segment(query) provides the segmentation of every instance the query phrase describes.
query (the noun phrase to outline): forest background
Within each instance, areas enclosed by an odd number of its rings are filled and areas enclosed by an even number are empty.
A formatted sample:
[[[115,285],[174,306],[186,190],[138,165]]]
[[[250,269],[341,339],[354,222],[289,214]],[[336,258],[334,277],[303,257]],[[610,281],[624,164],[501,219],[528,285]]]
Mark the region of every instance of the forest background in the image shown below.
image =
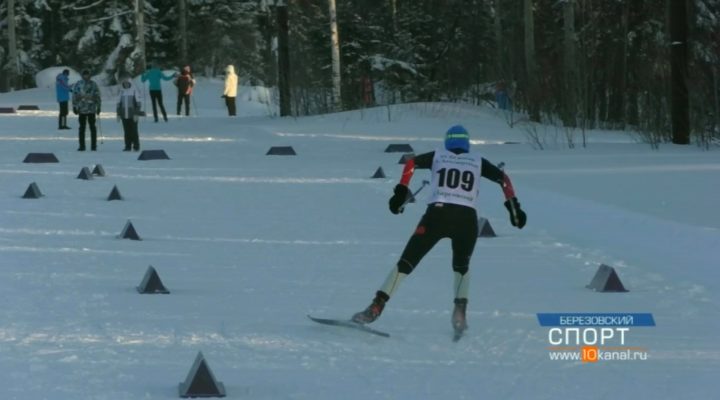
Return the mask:
[[[687,126],[682,133],[707,146],[720,136],[719,66],[720,52],[720,0],[340,0],[296,0],[5,0],[0,6],[0,67],[0,92],[35,87],[35,75],[46,67],[63,66],[91,70],[106,85],[114,85],[122,74],[138,75],[150,64],[171,70],[189,64],[197,75],[219,76],[227,64],[234,64],[244,85],[278,87],[278,8],[287,11],[290,105],[293,115],[308,115],[373,106],[422,101],[486,102],[508,110],[508,123],[545,123],[574,130],[613,129],[640,132],[654,144],[673,139],[673,99],[678,93],[687,97]],[[681,76],[673,76],[673,57],[681,63]],[[527,132],[538,146],[542,145],[532,127]],[[673,39],[678,33],[688,40]]]

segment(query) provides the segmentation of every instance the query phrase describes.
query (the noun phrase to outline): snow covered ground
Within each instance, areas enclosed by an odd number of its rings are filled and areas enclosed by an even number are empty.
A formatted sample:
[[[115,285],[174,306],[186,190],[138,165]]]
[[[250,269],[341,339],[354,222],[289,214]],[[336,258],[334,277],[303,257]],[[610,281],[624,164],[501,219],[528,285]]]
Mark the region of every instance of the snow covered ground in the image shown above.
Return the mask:
[[[76,130],[58,131],[53,89],[38,89],[0,94],[0,107],[36,103],[42,110],[0,116],[0,397],[4,399],[177,399],[179,382],[184,380],[199,350],[232,399],[627,399],[710,399],[719,394],[720,240],[720,159],[717,151],[665,145],[658,152],[615,132],[591,132],[587,149],[566,150],[560,144],[544,151],[532,150],[522,128],[509,128],[503,116],[488,108],[441,104],[412,104],[305,118],[273,118],[258,89],[243,88],[238,99],[239,118],[226,117],[219,81],[201,80],[196,90],[192,117],[176,117],[173,86],[165,86],[165,104],[171,117],[169,123],[140,122],[141,148],[165,150],[172,160],[137,161],[138,154],[123,152],[121,125],[115,120],[113,90],[106,87],[101,123],[102,139],[98,152],[77,152]],[[468,333],[459,343],[452,343],[449,320],[452,304],[449,242],[442,241],[406,280],[374,327],[391,333],[391,339],[311,323],[305,316],[346,317],[365,307],[395,261],[424,210],[423,203],[412,205],[400,216],[390,215],[386,204],[400,173],[399,154],[383,152],[389,143],[410,143],[419,154],[439,146],[445,129],[459,122],[469,128],[477,150],[494,163],[504,161],[529,220],[523,231],[509,226],[500,188],[486,180],[481,191],[481,214],[489,219],[499,237],[479,239],[473,261]],[[646,312],[654,315],[657,327],[631,328],[625,345],[646,348],[648,360],[583,362],[550,360],[548,328],[539,326],[537,312]],[[595,293],[585,288],[602,262],[615,267],[630,293]],[[155,267],[171,295],[141,295],[135,290],[149,265]],[[29,152],[53,152],[61,161],[56,164],[22,164]],[[82,167],[100,163],[108,174],[90,181],[75,179]],[[120,240],[116,237],[130,219],[143,241]],[[294,146],[296,157],[265,156],[270,146]],[[38,200],[21,198],[30,182],[36,182],[45,196]],[[114,184],[126,200],[105,201]],[[427,171],[417,171],[412,188],[429,177]],[[389,179],[368,179],[381,166]]]

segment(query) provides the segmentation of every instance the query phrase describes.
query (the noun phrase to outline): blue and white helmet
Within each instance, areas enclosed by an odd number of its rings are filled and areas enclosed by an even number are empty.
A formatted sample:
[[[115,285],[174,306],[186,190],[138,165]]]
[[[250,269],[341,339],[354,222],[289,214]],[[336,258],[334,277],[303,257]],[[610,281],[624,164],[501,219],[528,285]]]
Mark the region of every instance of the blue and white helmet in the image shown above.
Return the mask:
[[[469,152],[470,143],[469,140],[469,135],[466,129],[461,125],[457,125],[450,127],[446,134],[445,141],[445,148],[449,151],[456,149],[460,149],[465,152]]]

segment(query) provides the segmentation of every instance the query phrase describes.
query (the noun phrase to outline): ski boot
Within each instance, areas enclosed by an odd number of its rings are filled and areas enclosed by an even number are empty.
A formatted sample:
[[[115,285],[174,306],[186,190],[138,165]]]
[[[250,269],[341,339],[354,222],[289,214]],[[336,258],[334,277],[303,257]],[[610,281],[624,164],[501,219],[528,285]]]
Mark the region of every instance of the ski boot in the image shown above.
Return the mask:
[[[466,314],[467,303],[467,299],[460,299],[456,298],[454,301],[455,306],[453,311],[452,316],[451,322],[456,334],[460,334],[467,329]]]
[[[363,311],[357,313],[352,317],[352,321],[356,323],[363,324],[371,323],[377,319],[381,314],[384,308],[385,304],[389,298],[385,293],[378,291],[375,297],[370,305]]]

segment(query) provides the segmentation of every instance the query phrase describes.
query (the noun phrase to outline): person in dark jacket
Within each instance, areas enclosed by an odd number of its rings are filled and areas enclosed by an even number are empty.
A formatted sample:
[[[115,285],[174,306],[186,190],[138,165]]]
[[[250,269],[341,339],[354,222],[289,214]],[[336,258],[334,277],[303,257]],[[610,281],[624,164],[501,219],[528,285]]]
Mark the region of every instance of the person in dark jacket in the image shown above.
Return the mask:
[[[96,151],[97,138],[96,117],[100,115],[101,107],[101,94],[98,86],[91,78],[90,70],[82,70],[82,79],[73,85],[73,93],[72,98],[74,114],[79,115],[79,146],[78,151],[85,151],[85,133],[86,125],[89,125],[91,134],[91,150]]]
[[[56,98],[59,104],[59,110],[58,129],[72,129],[67,126],[67,116],[69,112],[68,104],[70,99],[70,93],[72,89],[69,83],[69,69],[64,69],[56,78]]]
[[[161,82],[162,80],[169,81],[175,78],[176,74],[166,75],[157,67],[149,66],[148,70],[143,73],[141,77],[142,82],[149,81],[149,92],[153,111],[154,121],[158,123],[158,117],[157,106],[159,105],[164,121],[167,122],[168,120],[165,108],[163,102]]]
[[[122,122],[124,134],[124,140],[125,146],[123,151],[131,151],[129,150],[139,151],[140,147],[139,141],[138,120],[141,110],[141,103],[139,99],[137,91],[133,85],[130,77],[125,77],[122,82],[117,107],[117,113],[118,117]]]
[[[195,82],[190,70],[190,66],[185,66],[182,70],[181,74],[176,78],[175,83],[178,89],[177,108],[177,115],[181,115],[181,108],[184,101],[185,107],[185,115],[189,117],[190,102],[190,98]]]
[[[367,308],[351,317],[354,322],[364,324],[373,322],[380,316],[386,304],[405,277],[409,275],[423,258],[441,238],[450,238],[452,247],[452,267],[454,274],[454,309],[450,320],[457,338],[467,328],[466,315],[469,287],[469,266],[478,234],[478,221],[475,204],[479,194],[479,185],[481,176],[500,185],[506,198],[505,205],[510,214],[510,223],[521,230],[526,224],[527,216],[520,206],[509,178],[502,170],[475,152],[470,152],[469,134],[461,125],[455,125],[446,132],[445,148],[416,156],[406,162],[400,182],[394,189],[394,194],[389,201],[389,209],[394,214],[402,213],[409,193],[408,185],[416,168],[432,170],[431,191],[427,209],[397,262]]]

